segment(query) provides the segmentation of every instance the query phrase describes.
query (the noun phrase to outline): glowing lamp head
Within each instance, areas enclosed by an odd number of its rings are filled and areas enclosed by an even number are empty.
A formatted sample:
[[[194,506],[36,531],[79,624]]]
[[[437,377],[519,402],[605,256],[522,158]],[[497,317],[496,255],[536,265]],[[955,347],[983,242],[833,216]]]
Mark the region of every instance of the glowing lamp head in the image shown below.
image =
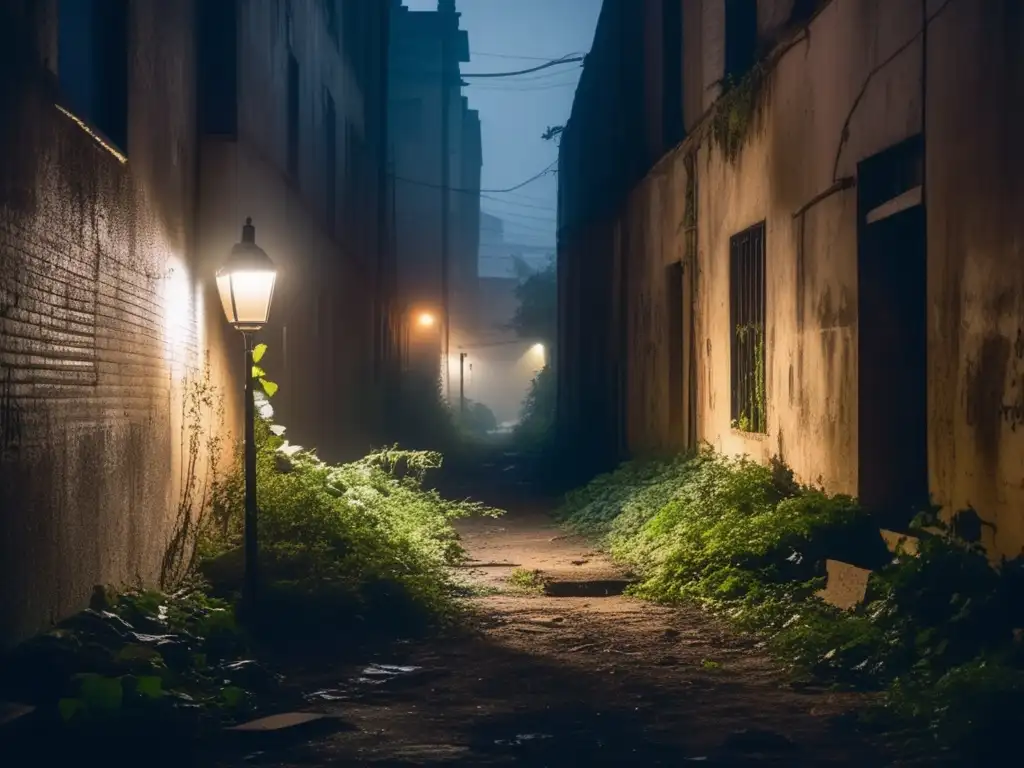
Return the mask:
[[[423,312],[418,315],[417,320],[418,325],[423,328],[428,328],[433,327],[436,321],[434,315],[428,312]]]
[[[242,240],[234,246],[227,262],[216,274],[216,283],[227,321],[240,331],[257,331],[267,323],[277,274],[276,268],[268,256],[255,242],[255,230],[251,218],[247,218],[242,235]]]

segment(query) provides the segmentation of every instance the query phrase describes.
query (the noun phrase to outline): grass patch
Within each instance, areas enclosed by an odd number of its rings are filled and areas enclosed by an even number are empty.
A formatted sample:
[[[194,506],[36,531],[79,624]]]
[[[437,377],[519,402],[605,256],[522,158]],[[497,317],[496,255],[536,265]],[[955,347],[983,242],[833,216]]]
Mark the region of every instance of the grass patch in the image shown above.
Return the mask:
[[[642,577],[633,593],[661,602],[694,601],[731,619],[739,628],[761,634],[768,648],[802,674],[839,685],[886,691],[886,709],[877,714],[890,729],[905,728],[917,735],[917,744],[977,756],[980,749],[997,753],[1024,723],[1024,657],[1013,631],[1024,625],[1024,572],[1018,560],[993,570],[979,548],[948,532],[940,536],[923,534],[919,557],[889,555],[872,519],[850,498],[798,485],[782,464],[767,466],[704,452],[696,456],[628,464],[568,495],[559,515],[571,528],[599,538],[612,555]],[[836,610],[813,595],[823,584],[825,558],[835,558],[875,569],[866,604],[849,613]],[[934,512],[918,522],[932,530],[940,524]]]
[[[522,568],[515,568],[508,577],[507,581],[511,588],[519,592],[534,594],[543,594],[547,583],[541,571]]]

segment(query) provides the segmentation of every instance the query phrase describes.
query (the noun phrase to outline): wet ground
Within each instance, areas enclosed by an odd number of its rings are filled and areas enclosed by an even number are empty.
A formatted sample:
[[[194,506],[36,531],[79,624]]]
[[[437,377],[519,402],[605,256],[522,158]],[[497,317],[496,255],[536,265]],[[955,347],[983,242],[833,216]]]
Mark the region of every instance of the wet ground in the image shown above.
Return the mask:
[[[310,709],[333,716],[320,732],[296,731],[284,741],[253,750],[231,765],[304,766],[493,766],[689,766],[881,766],[891,764],[852,730],[847,713],[862,702],[851,695],[797,687],[750,643],[695,609],[668,609],[622,596],[629,578],[583,540],[565,534],[545,514],[551,506],[492,481],[487,489],[505,494],[509,511],[505,518],[467,521],[460,528],[472,561],[462,574],[480,595],[471,600],[477,617],[473,632],[447,639],[401,644],[368,655],[361,664],[315,663],[289,674],[291,682],[313,693]],[[510,575],[538,571],[540,588],[519,591],[508,584]]]

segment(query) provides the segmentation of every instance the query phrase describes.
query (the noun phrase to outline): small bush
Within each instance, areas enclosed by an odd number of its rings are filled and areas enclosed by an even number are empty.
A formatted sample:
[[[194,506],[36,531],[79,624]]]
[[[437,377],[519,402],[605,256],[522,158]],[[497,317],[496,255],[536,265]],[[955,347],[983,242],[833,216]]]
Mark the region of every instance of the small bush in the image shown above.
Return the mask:
[[[514,433],[516,441],[527,446],[541,446],[550,440],[554,424],[557,393],[555,375],[550,365],[545,365],[531,381],[530,387],[520,409],[520,418]]]
[[[427,473],[441,466],[441,454],[391,449],[378,451],[350,464],[331,466],[319,460],[315,453],[287,443],[283,428],[270,424],[268,403],[263,401],[257,431],[257,475],[262,582],[261,611],[293,634],[360,628],[410,630],[452,615],[455,590],[450,568],[464,556],[451,520],[469,514],[500,514],[475,502],[447,500],[422,485]],[[239,457],[239,465],[218,491],[203,547],[203,573],[222,594],[240,589],[242,576],[241,546],[244,527],[244,478]]]
[[[852,499],[798,486],[785,466],[777,463],[767,467],[744,459],[727,459],[706,451],[695,456],[632,462],[568,495],[560,513],[567,524],[584,533],[598,536],[614,556],[644,578],[635,590],[639,595],[662,601],[694,600],[731,618],[741,628],[762,634],[769,648],[799,671],[830,682],[887,691],[887,715],[927,733],[931,743],[976,756],[973,743],[992,745],[998,721],[1009,735],[1024,722],[1024,652],[1019,638],[1024,622],[1024,565],[1018,560],[993,570],[982,550],[953,533],[972,526],[955,524],[941,536],[923,533],[917,557],[890,555],[875,523]],[[828,557],[875,569],[866,604],[844,613],[816,598]],[[940,525],[934,513],[918,523],[933,531]]]

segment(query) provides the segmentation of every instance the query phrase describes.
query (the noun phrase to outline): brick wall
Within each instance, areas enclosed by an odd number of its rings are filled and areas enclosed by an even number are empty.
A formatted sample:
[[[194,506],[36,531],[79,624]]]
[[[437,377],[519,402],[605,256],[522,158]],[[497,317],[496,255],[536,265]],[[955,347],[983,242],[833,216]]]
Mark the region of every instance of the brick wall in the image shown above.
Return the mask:
[[[190,3],[133,4],[130,22],[129,117],[127,163],[103,146],[83,124],[56,107],[64,100],[52,72],[60,63],[43,59],[39,50],[56,50],[55,2],[7,5],[0,23],[4,60],[0,98],[3,127],[0,138],[0,476],[0,645],[8,644],[82,606],[95,583],[157,582],[179,502],[183,381],[199,367],[206,344],[198,322],[204,306],[192,276],[193,185],[195,153]]]

